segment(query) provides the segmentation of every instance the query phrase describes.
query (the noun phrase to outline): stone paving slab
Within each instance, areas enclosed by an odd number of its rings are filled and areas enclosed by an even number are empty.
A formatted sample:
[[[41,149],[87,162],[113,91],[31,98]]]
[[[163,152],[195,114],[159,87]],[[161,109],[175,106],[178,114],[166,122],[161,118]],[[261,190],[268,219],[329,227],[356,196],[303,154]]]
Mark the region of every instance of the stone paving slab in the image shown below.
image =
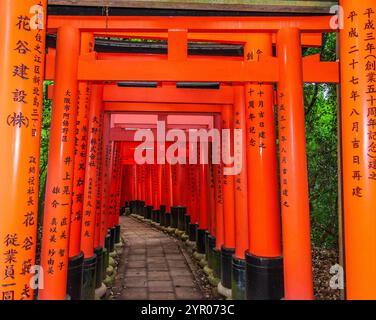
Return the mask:
[[[123,300],[201,300],[203,295],[196,283],[193,275],[188,265],[186,258],[181,252],[178,242],[174,239],[150,226],[130,217],[121,217],[122,235],[125,241],[125,246],[119,268],[119,274],[116,281],[115,286],[121,288],[116,299]]]

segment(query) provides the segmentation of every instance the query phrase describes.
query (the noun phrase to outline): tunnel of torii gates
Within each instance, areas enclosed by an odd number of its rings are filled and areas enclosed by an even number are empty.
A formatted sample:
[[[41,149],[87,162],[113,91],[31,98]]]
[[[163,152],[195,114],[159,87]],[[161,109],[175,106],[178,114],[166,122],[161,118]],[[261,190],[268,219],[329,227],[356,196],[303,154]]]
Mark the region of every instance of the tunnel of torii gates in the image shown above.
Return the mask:
[[[120,240],[119,214],[128,204],[133,212],[168,226],[186,231],[191,241],[196,241],[199,254],[207,252],[222,287],[231,290],[233,299],[313,299],[313,291],[303,94],[303,83],[336,83],[341,85],[340,132],[341,201],[343,213],[344,262],[347,299],[376,299],[376,149],[375,145],[376,105],[375,83],[376,61],[375,4],[373,0],[340,1],[344,9],[343,28],[332,30],[332,16],[256,17],[128,17],[46,16],[46,0],[15,1],[3,0],[0,4],[0,31],[0,65],[1,75],[0,98],[0,133],[2,150],[0,177],[1,229],[0,291],[2,300],[33,299],[36,289],[30,284],[37,271],[35,258],[37,244],[38,192],[43,80],[55,80],[50,92],[53,102],[39,275],[44,284],[38,290],[38,299],[91,299],[95,288],[101,285],[108,254]],[[154,133],[157,120],[166,122],[166,129],[180,128],[186,130],[205,128],[242,129],[240,136],[245,143],[235,149],[231,138],[226,141],[226,149],[237,150],[231,155],[242,162],[242,170],[235,176],[222,174],[227,164],[134,164],[133,153],[140,142],[134,142],[134,128],[149,128]],[[168,53],[164,55],[94,53],[94,39],[101,36],[121,38],[168,39]],[[206,56],[188,56],[188,42],[236,43],[244,45],[244,57]],[[336,62],[321,62],[318,54],[302,58],[301,46],[320,47],[323,32],[338,32],[340,59]],[[46,34],[57,35],[56,50],[49,48],[46,55]],[[279,132],[275,132],[274,105],[278,113]],[[277,135],[279,143],[279,179],[277,172]]]

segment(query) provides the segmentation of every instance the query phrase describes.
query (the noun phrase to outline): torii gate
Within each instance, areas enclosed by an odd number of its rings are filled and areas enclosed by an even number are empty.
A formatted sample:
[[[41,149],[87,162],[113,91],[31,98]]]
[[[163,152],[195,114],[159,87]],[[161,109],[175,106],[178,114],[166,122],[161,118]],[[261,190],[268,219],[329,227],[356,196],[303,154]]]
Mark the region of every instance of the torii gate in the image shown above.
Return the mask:
[[[373,23],[375,14],[372,0],[357,1],[343,0],[344,16],[343,30],[331,29],[332,17],[225,18],[123,17],[49,17],[47,31],[58,34],[55,74],[54,112],[52,118],[51,139],[42,250],[42,265],[45,269],[45,288],[40,291],[40,299],[64,299],[66,275],[69,223],[73,169],[77,90],[79,81],[185,81],[233,83],[236,91],[234,104],[235,128],[246,129],[246,111],[244,107],[263,100],[254,96],[256,88],[264,93],[272,89],[271,83],[278,83],[278,102],[281,172],[282,234],[284,251],[285,295],[287,299],[312,299],[312,272],[310,255],[309,216],[304,129],[303,82],[339,82],[339,67],[337,62],[324,63],[313,57],[301,58],[301,33],[340,32],[341,54],[343,191],[347,297],[351,299],[364,298],[375,298],[376,273],[363,273],[365,263],[371,270],[375,269],[375,251],[374,230],[376,226],[374,184],[375,169],[374,162],[375,151],[373,139],[374,105],[373,75],[375,67]],[[1,224],[0,233],[6,262],[0,265],[2,275],[2,299],[31,299],[33,294],[29,286],[30,273],[36,246],[36,216],[41,100],[43,73],[45,22],[44,11],[46,1],[26,0],[21,3],[7,0],[0,4],[0,14],[11,18],[2,20],[0,40],[4,45],[0,55],[0,70],[4,70],[1,100],[0,118],[4,125],[0,127],[0,136],[4,138],[2,163],[0,198],[7,216]],[[99,60],[93,59],[91,39],[83,41],[80,48],[81,34],[101,32],[129,32],[168,32],[168,58],[164,60],[142,58]],[[188,31],[196,33],[248,33],[250,41],[246,45],[245,59],[241,61],[206,59],[190,59],[187,54]],[[245,191],[248,172],[244,169],[236,180],[235,203],[239,205],[242,212],[248,212]],[[242,239],[236,257],[244,260],[248,239]],[[276,34],[277,58],[271,55],[271,34]],[[248,225],[246,214],[239,217],[242,221],[236,227]],[[254,153],[243,149],[243,163],[247,162],[246,155]],[[250,126],[251,132],[261,133],[260,127]],[[263,54],[255,54],[261,46],[266,44]],[[243,84],[248,86],[247,97],[243,93]],[[243,229],[237,229],[245,237],[248,233]],[[250,241],[251,254],[254,242]],[[264,148],[256,145],[258,151]],[[247,133],[243,130],[244,141]]]

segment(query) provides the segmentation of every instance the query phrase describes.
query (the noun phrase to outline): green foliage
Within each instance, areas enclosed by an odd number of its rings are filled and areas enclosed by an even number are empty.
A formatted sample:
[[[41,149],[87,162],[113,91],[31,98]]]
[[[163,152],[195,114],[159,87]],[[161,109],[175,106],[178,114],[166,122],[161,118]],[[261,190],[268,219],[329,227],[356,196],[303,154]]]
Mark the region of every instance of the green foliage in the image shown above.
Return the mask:
[[[41,133],[40,163],[40,170],[39,193],[39,204],[38,202],[39,209],[39,213],[38,217],[40,223],[43,219],[44,203],[44,199],[47,174],[48,154],[49,141],[50,133],[51,117],[52,107],[52,100],[47,99],[47,89],[49,84],[54,83],[51,81],[45,81],[44,85],[43,100],[42,126]]]
[[[313,244],[317,246],[330,248],[336,246],[338,242],[338,156],[337,147],[338,149],[337,137],[337,98],[336,85],[328,84],[305,84],[306,139],[307,143],[307,151],[309,182],[310,203],[312,236]],[[334,61],[336,58],[336,34],[327,34],[325,37],[325,42],[322,52],[318,49],[309,49],[304,52],[306,55],[320,52],[322,61]]]

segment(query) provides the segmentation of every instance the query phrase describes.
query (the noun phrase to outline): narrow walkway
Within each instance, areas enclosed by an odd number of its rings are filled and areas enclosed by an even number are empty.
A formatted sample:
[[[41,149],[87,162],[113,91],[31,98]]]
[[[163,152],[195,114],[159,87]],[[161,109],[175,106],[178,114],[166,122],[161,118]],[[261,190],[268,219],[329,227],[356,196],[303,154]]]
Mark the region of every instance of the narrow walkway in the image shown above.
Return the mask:
[[[178,241],[144,223],[140,222],[133,218],[129,217],[121,217],[122,235],[125,240],[125,248],[119,265],[117,278],[115,286],[120,289],[115,299],[122,300],[199,300],[204,297],[196,283],[189,265],[191,263],[188,258],[181,251]]]

